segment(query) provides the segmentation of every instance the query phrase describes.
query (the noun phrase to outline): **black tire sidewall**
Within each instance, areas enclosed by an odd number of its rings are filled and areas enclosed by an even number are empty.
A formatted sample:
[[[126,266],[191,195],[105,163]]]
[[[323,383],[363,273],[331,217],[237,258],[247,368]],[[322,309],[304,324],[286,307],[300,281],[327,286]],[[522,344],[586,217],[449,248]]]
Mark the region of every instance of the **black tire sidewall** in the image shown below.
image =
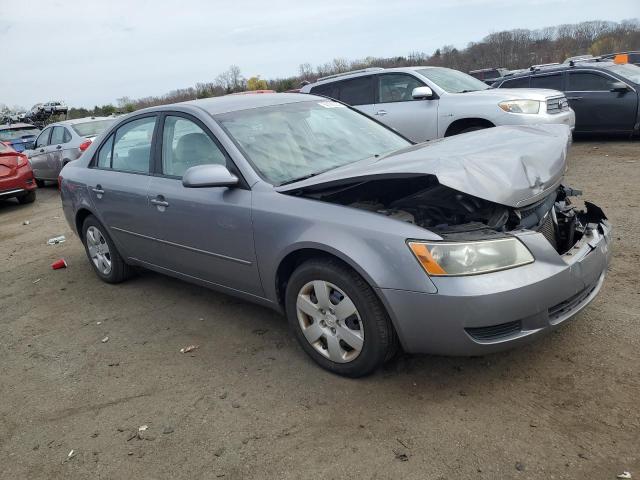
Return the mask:
[[[367,375],[384,363],[390,346],[391,333],[387,331],[390,327],[387,315],[372,289],[358,274],[335,262],[310,261],[303,264],[294,272],[288,282],[285,300],[285,306],[288,322],[298,341],[307,354],[318,364],[329,371],[345,376],[356,377]],[[296,304],[299,291],[304,285],[313,280],[323,280],[335,285],[350,297],[359,312],[364,330],[364,344],[361,352],[356,359],[348,363],[337,363],[328,359],[316,351],[309,343],[303,333],[298,321]]]

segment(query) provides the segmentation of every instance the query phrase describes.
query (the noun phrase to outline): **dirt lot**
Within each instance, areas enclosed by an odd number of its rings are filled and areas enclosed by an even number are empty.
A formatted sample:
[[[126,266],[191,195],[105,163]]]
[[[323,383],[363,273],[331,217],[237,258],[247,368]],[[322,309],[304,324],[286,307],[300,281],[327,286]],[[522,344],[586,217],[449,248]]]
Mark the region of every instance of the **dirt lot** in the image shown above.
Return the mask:
[[[55,187],[41,189],[36,203],[26,207],[10,201],[0,203],[0,478],[262,478],[553,479],[613,479],[625,469],[640,479],[640,188],[640,142],[592,141],[573,144],[567,181],[607,211],[615,227],[615,258],[603,290],[595,302],[561,330],[526,348],[481,358],[401,357],[376,375],[356,381],[335,377],[312,364],[288,333],[285,320],[270,311],[221,294],[148,272],[117,287],[101,283],[91,270],[80,243],[64,221]],[[70,268],[53,272],[48,265],[60,256],[66,258]],[[67,235],[65,244],[46,246],[48,237]],[[179,349],[192,343],[201,347],[191,354],[182,354]]]

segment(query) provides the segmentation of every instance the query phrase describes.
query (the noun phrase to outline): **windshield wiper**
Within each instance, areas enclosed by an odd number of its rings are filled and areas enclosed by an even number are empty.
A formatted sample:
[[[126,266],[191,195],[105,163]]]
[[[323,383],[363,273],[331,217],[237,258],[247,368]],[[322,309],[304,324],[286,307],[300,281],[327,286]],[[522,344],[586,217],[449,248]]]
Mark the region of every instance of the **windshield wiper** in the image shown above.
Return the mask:
[[[473,89],[471,90],[463,90],[460,92],[458,93],[466,93],[478,91],[479,90]]]
[[[324,172],[320,171],[322,172],[317,172],[313,173],[300,177],[280,183],[278,186],[282,186],[301,181],[311,178]]]

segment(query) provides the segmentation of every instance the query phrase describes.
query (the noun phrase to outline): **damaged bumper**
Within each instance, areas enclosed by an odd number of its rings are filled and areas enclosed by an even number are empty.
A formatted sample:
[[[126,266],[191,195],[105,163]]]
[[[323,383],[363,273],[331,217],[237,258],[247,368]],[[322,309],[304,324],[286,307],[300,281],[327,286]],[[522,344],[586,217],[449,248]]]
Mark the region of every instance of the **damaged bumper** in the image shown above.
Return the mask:
[[[451,355],[479,355],[502,350],[532,341],[557,327],[575,315],[593,300],[602,286],[611,255],[611,225],[603,218],[588,225],[579,241],[568,251],[561,255],[551,245],[542,233],[529,231],[515,233],[533,254],[535,261],[529,265],[482,275],[459,277],[431,277],[438,293],[433,294],[378,288],[378,293],[387,307],[406,352]]]

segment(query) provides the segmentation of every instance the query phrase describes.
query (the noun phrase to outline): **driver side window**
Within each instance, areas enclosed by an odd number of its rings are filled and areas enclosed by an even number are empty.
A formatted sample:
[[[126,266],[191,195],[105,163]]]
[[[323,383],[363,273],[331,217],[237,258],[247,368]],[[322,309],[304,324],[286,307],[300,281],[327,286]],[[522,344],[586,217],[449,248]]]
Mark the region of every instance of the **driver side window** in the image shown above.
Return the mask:
[[[418,79],[410,75],[402,74],[385,74],[378,76],[378,103],[386,103],[410,101],[414,100],[412,96],[413,89],[424,86]]]
[[[51,132],[52,128],[46,128],[40,135],[37,139],[36,144],[36,148],[40,148],[48,145],[49,143],[49,139]]]
[[[219,164],[227,167],[226,158],[214,141],[201,127],[191,120],[182,117],[169,115],[165,119],[164,124],[162,146],[162,173],[167,176],[182,177],[187,169],[194,166],[208,164]]]

